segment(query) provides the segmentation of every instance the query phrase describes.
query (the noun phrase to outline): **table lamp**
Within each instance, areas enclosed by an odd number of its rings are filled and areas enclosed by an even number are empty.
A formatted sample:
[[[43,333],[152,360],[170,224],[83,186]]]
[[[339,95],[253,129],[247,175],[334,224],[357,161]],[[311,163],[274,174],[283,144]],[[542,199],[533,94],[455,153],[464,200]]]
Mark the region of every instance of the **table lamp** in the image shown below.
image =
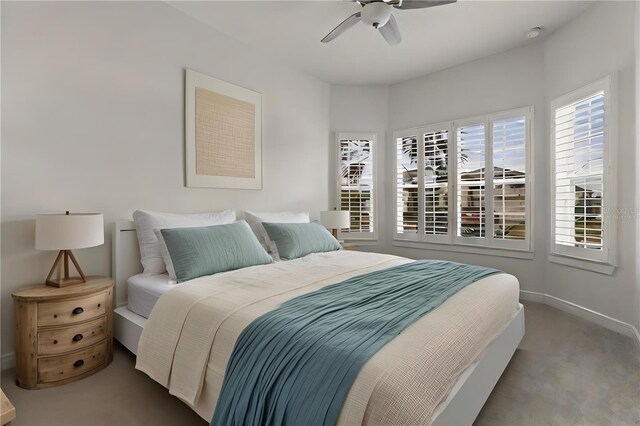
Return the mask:
[[[327,229],[331,229],[332,234],[337,240],[338,236],[338,229],[349,228],[350,226],[350,211],[342,211],[334,210],[332,211],[320,211],[320,221]]]
[[[104,234],[103,215],[99,213],[67,213],[41,214],[36,215],[36,249],[43,250],[60,250],[57,257],[46,280],[46,284],[56,287],[63,287],[86,282],[85,276],[71,249],[86,248],[100,245],[104,243]],[[69,277],[69,259],[71,259],[80,277]],[[55,272],[63,266],[64,274],[62,278],[58,272],[57,278],[53,278]]]

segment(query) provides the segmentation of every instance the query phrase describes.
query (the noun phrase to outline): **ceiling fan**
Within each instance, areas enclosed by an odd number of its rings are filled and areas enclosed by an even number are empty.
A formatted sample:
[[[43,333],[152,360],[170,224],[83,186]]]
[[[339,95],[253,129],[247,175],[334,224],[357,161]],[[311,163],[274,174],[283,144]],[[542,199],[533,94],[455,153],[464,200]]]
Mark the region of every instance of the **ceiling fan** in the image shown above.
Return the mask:
[[[397,23],[392,13],[392,8],[403,10],[418,9],[443,5],[457,2],[457,0],[352,0],[362,6],[362,10],[353,14],[343,21],[323,38],[320,42],[328,43],[361,21],[365,24],[378,30],[389,45],[394,46],[401,42],[401,37]]]

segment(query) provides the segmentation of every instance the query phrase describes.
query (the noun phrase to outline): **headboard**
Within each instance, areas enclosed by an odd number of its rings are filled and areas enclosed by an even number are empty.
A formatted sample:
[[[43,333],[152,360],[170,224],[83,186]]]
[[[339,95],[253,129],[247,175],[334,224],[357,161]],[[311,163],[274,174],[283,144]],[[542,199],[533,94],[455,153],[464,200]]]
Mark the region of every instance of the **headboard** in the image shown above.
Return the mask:
[[[141,273],[143,270],[140,260],[140,255],[138,242],[135,227],[133,221],[118,221],[114,223],[112,243],[112,277],[115,283],[115,307],[123,306],[127,304],[127,279],[132,276]]]

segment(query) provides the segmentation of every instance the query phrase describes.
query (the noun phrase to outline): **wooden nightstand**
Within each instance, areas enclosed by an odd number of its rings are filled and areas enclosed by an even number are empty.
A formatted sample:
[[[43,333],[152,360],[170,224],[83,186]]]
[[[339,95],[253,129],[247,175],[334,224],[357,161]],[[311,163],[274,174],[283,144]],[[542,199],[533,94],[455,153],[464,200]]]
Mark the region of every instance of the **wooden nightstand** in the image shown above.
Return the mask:
[[[354,243],[350,243],[344,242],[340,244],[342,245],[343,250],[356,251],[358,246]]]
[[[16,383],[22,388],[35,389],[56,386],[82,379],[107,366],[113,358],[112,334],[113,279],[105,277],[87,277],[86,283],[59,288],[45,285],[39,285],[22,288],[13,293],[16,323]]]

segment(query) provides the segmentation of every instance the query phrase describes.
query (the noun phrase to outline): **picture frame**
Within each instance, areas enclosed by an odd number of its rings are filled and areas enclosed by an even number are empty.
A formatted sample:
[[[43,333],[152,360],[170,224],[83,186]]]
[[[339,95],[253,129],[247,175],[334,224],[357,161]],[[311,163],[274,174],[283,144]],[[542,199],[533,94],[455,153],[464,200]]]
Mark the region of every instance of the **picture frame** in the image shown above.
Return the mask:
[[[262,94],[186,68],[185,91],[185,137],[186,187],[213,188],[249,189],[258,190],[262,189]]]

